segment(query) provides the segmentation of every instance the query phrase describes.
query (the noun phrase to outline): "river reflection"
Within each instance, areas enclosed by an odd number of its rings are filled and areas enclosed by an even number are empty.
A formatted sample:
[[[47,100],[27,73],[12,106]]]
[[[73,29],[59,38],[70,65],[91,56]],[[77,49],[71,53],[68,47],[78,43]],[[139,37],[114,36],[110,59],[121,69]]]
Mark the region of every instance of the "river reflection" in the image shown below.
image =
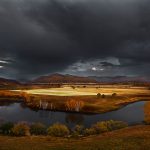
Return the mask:
[[[83,124],[84,120],[84,116],[81,114],[82,115],[74,114],[66,114],[66,118],[65,119],[66,123],[80,124]]]
[[[42,110],[33,110],[29,108],[23,103],[4,103],[0,105],[0,122],[7,121],[13,122],[26,121],[31,123],[34,122],[40,122],[49,125],[53,124],[57,122],[65,124],[69,126],[69,127],[73,127],[77,124],[81,124],[85,126],[86,127],[88,127],[95,123],[99,121],[109,120],[113,119],[114,120],[118,120],[127,122],[129,125],[142,123],[143,122],[145,118],[144,113],[144,108],[148,105],[150,109],[150,102],[146,102],[142,101],[141,102],[137,102],[132,104],[130,104],[118,110],[101,114],[90,115],[90,114],[75,113],[63,112],[58,112]]]

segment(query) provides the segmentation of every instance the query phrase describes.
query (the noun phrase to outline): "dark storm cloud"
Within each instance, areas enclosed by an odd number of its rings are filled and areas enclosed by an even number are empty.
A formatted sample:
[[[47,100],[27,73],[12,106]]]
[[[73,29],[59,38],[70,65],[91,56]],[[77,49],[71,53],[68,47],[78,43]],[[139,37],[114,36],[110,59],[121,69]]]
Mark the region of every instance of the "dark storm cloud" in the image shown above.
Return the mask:
[[[150,70],[146,69],[150,64],[150,18],[149,20],[150,12],[150,2],[147,0],[80,0],[0,0],[0,59],[10,58],[12,61],[1,74],[6,74],[18,78],[33,77],[37,75],[50,73],[59,71],[62,72],[70,65],[82,60],[87,62],[90,59],[104,59],[108,57],[113,57],[119,59],[120,63],[120,70],[128,74],[138,74],[150,75]],[[106,65],[106,63],[102,65]]]
[[[111,67],[116,66],[114,64],[107,62],[101,62],[100,64],[104,67]]]

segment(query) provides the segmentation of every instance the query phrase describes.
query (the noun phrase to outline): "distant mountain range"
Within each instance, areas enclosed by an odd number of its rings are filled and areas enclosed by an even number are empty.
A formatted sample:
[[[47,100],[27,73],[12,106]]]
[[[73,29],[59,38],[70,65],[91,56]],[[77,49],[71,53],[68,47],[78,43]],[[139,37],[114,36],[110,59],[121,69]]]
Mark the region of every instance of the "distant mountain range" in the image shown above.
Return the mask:
[[[27,82],[23,84],[15,80],[0,78],[0,88],[7,87],[18,87],[24,85],[29,85],[29,87],[31,83],[32,85],[41,84],[42,85],[47,84],[52,84],[57,83],[55,84],[68,83],[100,83],[104,84],[119,83],[126,83],[130,82],[143,83],[150,83],[150,77],[130,77],[124,76],[106,77],[99,77],[95,76],[83,77],[71,75],[67,74],[68,75],[64,75],[56,73],[57,74],[53,74],[46,76],[42,76],[29,82]]]
[[[104,77],[90,76],[88,77],[97,81],[97,82],[104,83],[117,83],[132,82],[150,82],[150,77],[135,77],[121,76],[107,77],[108,76]]]
[[[75,76],[67,74],[68,75],[56,74],[58,73],[46,76],[42,76],[30,82],[33,83],[96,83],[98,82],[94,79],[92,79],[88,77],[83,77]]]
[[[0,79],[0,88],[7,87],[15,87],[21,85],[18,81],[9,79],[1,78]]]

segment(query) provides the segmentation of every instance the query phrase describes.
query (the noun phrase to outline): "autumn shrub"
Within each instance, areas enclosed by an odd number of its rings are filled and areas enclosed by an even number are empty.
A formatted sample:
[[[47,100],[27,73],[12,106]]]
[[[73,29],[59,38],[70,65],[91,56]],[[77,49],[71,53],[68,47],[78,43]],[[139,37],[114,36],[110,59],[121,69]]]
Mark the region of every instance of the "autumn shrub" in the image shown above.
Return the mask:
[[[8,123],[3,123],[0,127],[0,133],[2,134],[9,135],[13,132],[11,131],[14,126],[14,124],[10,122],[6,122]]]
[[[78,134],[82,134],[83,130],[84,130],[84,126],[82,125],[76,125],[74,129],[74,131],[80,133]]]
[[[46,133],[46,129],[47,129],[45,125],[41,123],[35,123],[31,125],[30,128],[30,133],[34,135],[45,135]]]
[[[105,133],[103,132],[108,132],[109,131],[107,127],[107,123],[104,121],[100,122],[95,123],[97,124],[92,125],[91,129],[92,128],[95,130],[96,134]]]
[[[47,131],[48,135],[53,136],[59,137],[63,137],[68,136],[70,132],[67,126],[59,123],[55,123],[57,124],[54,124],[47,129]]]
[[[89,135],[100,134],[102,133],[111,131],[127,127],[128,126],[127,123],[121,121],[117,121],[112,120],[108,121],[104,121],[98,122],[95,124],[91,126],[93,127],[85,129],[84,131],[84,135],[88,136]]]
[[[144,120],[145,124],[146,124],[150,125],[150,102],[149,101],[145,103],[144,108]]]
[[[66,109],[70,111],[75,111],[79,112],[84,106],[84,102],[82,101],[71,99],[72,100],[68,100],[66,103]]]
[[[17,125],[16,123],[12,129],[12,132],[14,136],[25,136],[30,135],[30,130],[29,126],[25,123],[17,123]]]
[[[73,130],[72,135],[72,136],[76,137],[83,134],[84,128],[84,126],[80,125],[76,125]]]
[[[93,128],[87,128],[83,131],[83,135],[86,136],[95,135],[96,134],[96,130]]]
[[[111,131],[123,128],[127,127],[129,125],[126,123],[121,121],[117,121],[111,120],[110,121],[106,121],[108,130]]]

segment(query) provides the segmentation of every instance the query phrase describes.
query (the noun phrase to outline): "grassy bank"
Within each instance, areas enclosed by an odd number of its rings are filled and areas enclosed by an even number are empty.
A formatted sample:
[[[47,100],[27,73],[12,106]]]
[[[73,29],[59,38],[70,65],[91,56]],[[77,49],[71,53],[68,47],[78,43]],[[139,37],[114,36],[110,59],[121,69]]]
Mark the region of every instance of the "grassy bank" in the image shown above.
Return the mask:
[[[30,108],[39,109],[45,109],[59,111],[66,111],[90,113],[102,113],[118,109],[130,103],[131,103],[142,100],[150,100],[150,91],[143,87],[139,88],[120,88],[120,86],[118,90],[118,88],[77,88],[73,89],[69,88],[59,88],[31,90],[9,91],[6,90],[0,91],[0,101],[4,100],[8,100],[12,101],[21,100],[23,99]],[[100,96],[97,96],[97,93],[100,93]],[[111,95],[116,92],[116,95]],[[74,95],[71,94],[76,94]]]
[[[144,111],[145,116],[144,121],[146,124],[150,124],[150,101],[146,103],[145,102]]]
[[[0,102],[4,101],[8,101],[12,102],[17,101],[21,101],[23,97],[21,92],[14,91],[4,90],[0,90]]]
[[[147,88],[143,87],[124,88],[119,87],[99,88],[77,88],[73,89],[73,88],[66,87],[64,88],[58,88],[31,90],[25,90],[26,93],[31,96],[30,97],[28,101],[27,99],[27,104],[29,107],[36,108],[40,109],[40,101],[48,103],[47,108],[48,109],[56,110],[61,111],[76,111],[76,108],[69,108],[66,106],[71,105],[69,106],[74,107],[74,105],[78,105],[78,103],[82,103],[82,105],[80,109],[79,107],[79,112],[90,113],[102,113],[118,109],[130,103],[131,103],[142,100],[150,100],[150,92]],[[116,96],[112,96],[113,93],[116,93]],[[97,93],[100,93],[100,96],[97,96]]]
[[[56,96],[34,95],[30,95],[31,99],[27,101],[27,105],[32,108],[38,109],[42,109],[42,107],[40,105],[40,101],[45,102],[49,103],[48,104],[46,109],[58,111],[75,111],[75,109],[69,110],[68,109],[66,106],[67,102],[71,101],[78,102],[83,102],[83,106],[80,110],[79,112],[90,113],[102,113],[118,109],[126,105],[137,101],[144,100],[150,100],[150,97],[137,95],[135,96],[125,95],[112,97],[111,95],[108,95],[103,98],[102,97],[98,98],[96,97],[98,96],[76,96],[64,97],[66,96],[60,97]],[[51,109],[51,105],[53,106]]]
[[[76,139],[72,138],[58,138],[47,136],[39,136],[19,137],[14,137],[0,136],[0,150],[51,150],[113,150],[146,150],[150,149],[150,126],[140,125],[142,126],[139,126],[131,127],[111,132],[100,135],[93,136]]]

